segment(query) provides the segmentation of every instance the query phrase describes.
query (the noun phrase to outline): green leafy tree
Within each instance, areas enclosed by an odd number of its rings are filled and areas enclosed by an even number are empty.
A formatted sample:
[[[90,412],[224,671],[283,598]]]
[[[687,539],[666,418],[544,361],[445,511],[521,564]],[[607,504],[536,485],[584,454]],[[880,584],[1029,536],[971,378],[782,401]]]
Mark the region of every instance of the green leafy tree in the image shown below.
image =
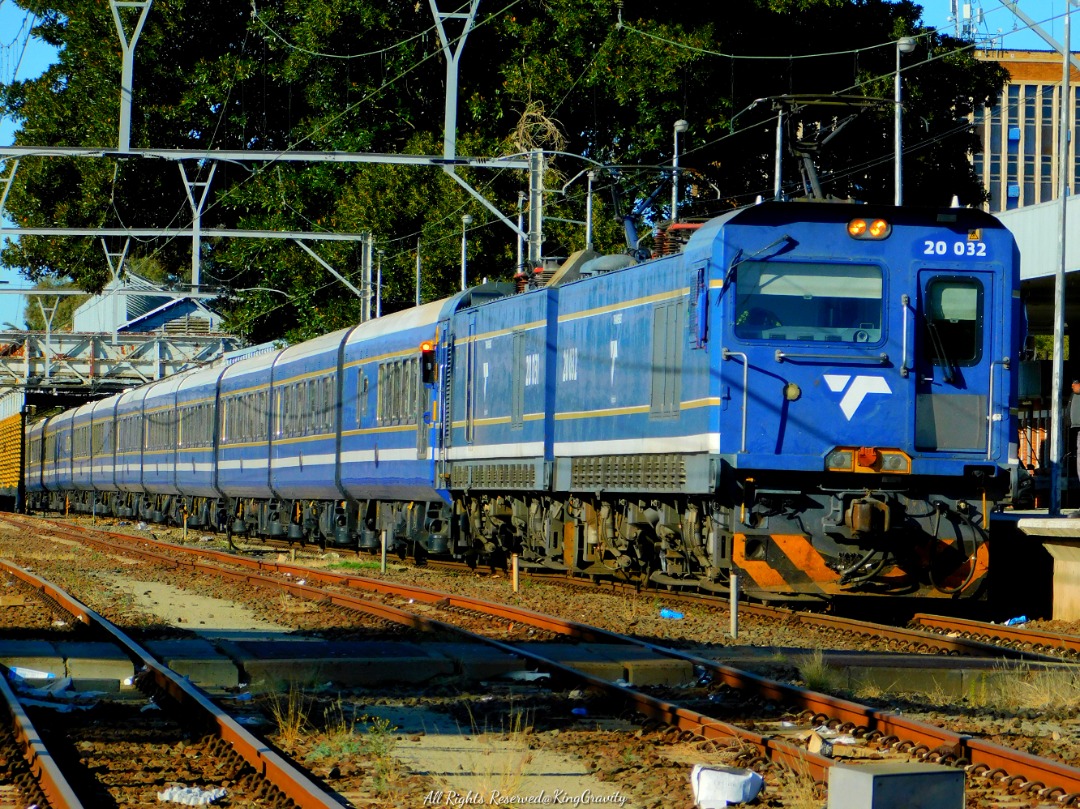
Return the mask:
[[[544,255],[564,256],[584,245],[585,170],[595,171],[595,244],[605,252],[627,248],[620,220],[635,219],[642,233],[669,217],[673,121],[691,122],[681,144],[683,217],[706,218],[772,192],[777,96],[853,94],[869,101],[841,108],[789,102],[791,131],[801,129],[828,195],[883,202],[892,199],[892,81],[897,37],[918,36],[920,49],[905,61],[905,199],[914,204],[980,203],[984,194],[968,162],[976,143],[965,116],[997,95],[1005,75],[999,67],[975,61],[964,45],[920,28],[918,7],[908,0],[736,0],[693,7],[636,0],[513,0],[497,8],[484,5],[461,56],[457,154],[487,156],[547,151]],[[442,154],[445,63],[427,3],[392,0],[228,0],[213,4],[155,0],[136,50],[132,146],[147,148],[328,151]],[[425,301],[450,294],[458,287],[462,215],[474,217],[467,235],[470,281],[510,278],[519,268],[514,233],[439,167],[278,161],[218,164],[202,220],[204,227],[374,233],[381,258],[384,312],[411,305],[419,241]],[[2,108],[20,120],[17,144],[116,147],[120,54],[108,5],[98,0],[15,0],[42,16],[36,34],[60,48],[59,62],[39,79],[0,87]],[[362,301],[291,241],[235,239],[204,240],[201,283],[221,290],[227,325],[252,339],[297,340],[357,322]],[[18,224],[94,227],[190,227],[191,215],[179,171],[168,160],[24,158],[7,203]],[[63,277],[93,292],[111,277],[96,241],[27,236],[3,250],[0,260],[36,280]],[[456,172],[512,220],[528,181],[524,172],[460,166]],[[180,237],[136,244],[132,258],[158,266],[158,278],[173,284],[189,283],[191,240]],[[361,249],[354,242],[319,242],[312,249],[356,286],[360,284]],[[784,162],[784,195],[801,196],[805,189],[794,156]],[[843,53],[811,55],[835,39],[836,30],[845,31]],[[208,162],[186,162],[189,179],[207,180]],[[846,123],[826,145],[816,126]]]

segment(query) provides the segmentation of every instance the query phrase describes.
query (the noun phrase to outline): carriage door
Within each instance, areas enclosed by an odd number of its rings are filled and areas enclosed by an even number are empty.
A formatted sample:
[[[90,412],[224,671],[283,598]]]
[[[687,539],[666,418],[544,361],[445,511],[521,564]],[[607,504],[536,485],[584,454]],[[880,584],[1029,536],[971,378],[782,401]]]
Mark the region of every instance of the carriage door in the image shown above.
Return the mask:
[[[916,378],[915,445],[919,451],[988,451],[990,406],[986,392],[992,377],[991,337],[992,321],[985,314],[991,310],[993,287],[991,274],[974,272],[960,274],[922,269],[919,274],[914,366]]]
[[[464,413],[465,443],[470,444],[474,441],[476,402],[477,353],[476,336],[476,317],[473,313],[468,316],[468,333],[465,348],[466,363],[464,393]]]

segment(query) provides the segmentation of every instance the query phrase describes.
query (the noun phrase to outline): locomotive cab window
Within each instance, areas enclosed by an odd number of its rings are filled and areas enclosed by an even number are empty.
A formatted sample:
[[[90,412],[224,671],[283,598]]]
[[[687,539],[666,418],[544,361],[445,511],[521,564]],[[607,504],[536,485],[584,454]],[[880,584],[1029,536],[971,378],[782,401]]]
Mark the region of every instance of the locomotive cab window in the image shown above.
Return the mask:
[[[747,261],[739,266],[736,282],[735,336],[751,339],[870,343],[878,342],[882,336],[883,305],[882,300],[883,285],[881,268],[870,265],[844,265],[805,262]]]
[[[924,357],[927,362],[941,365],[949,363],[956,365],[969,366],[977,364],[981,360],[983,323],[982,312],[983,287],[977,279],[939,276],[927,284],[925,293],[924,316],[928,339],[923,341]]]

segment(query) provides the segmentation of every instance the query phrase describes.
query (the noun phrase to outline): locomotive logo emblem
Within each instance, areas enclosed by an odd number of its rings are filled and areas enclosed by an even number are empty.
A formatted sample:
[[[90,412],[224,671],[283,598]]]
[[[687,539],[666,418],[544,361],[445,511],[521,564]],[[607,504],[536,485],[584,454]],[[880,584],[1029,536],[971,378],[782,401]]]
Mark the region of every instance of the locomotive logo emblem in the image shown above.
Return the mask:
[[[867,394],[875,393],[882,394],[891,394],[891,389],[884,378],[875,376],[862,376],[834,375],[826,374],[823,378],[831,391],[836,392],[844,391],[844,395],[840,402],[840,408],[849,422]]]

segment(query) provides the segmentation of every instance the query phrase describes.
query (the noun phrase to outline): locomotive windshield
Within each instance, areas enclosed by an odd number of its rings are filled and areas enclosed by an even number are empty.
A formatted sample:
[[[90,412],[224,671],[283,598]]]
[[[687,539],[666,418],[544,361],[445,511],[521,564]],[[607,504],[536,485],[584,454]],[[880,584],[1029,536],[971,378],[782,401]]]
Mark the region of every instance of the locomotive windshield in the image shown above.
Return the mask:
[[[979,363],[982,351],[982,285],[977,279],[950,277],[938,277],[926,286],[924,312],[929,340],[924,341],[924,355],[927,360],[948,369],[952,365],[969,366]]]
[[[741,338],[843,342],[877,342],[881,337],[882,311],[882,269],[871,265],[842,265],[804,262],[748,261],[739,266],[736,287],[735,334]]]

